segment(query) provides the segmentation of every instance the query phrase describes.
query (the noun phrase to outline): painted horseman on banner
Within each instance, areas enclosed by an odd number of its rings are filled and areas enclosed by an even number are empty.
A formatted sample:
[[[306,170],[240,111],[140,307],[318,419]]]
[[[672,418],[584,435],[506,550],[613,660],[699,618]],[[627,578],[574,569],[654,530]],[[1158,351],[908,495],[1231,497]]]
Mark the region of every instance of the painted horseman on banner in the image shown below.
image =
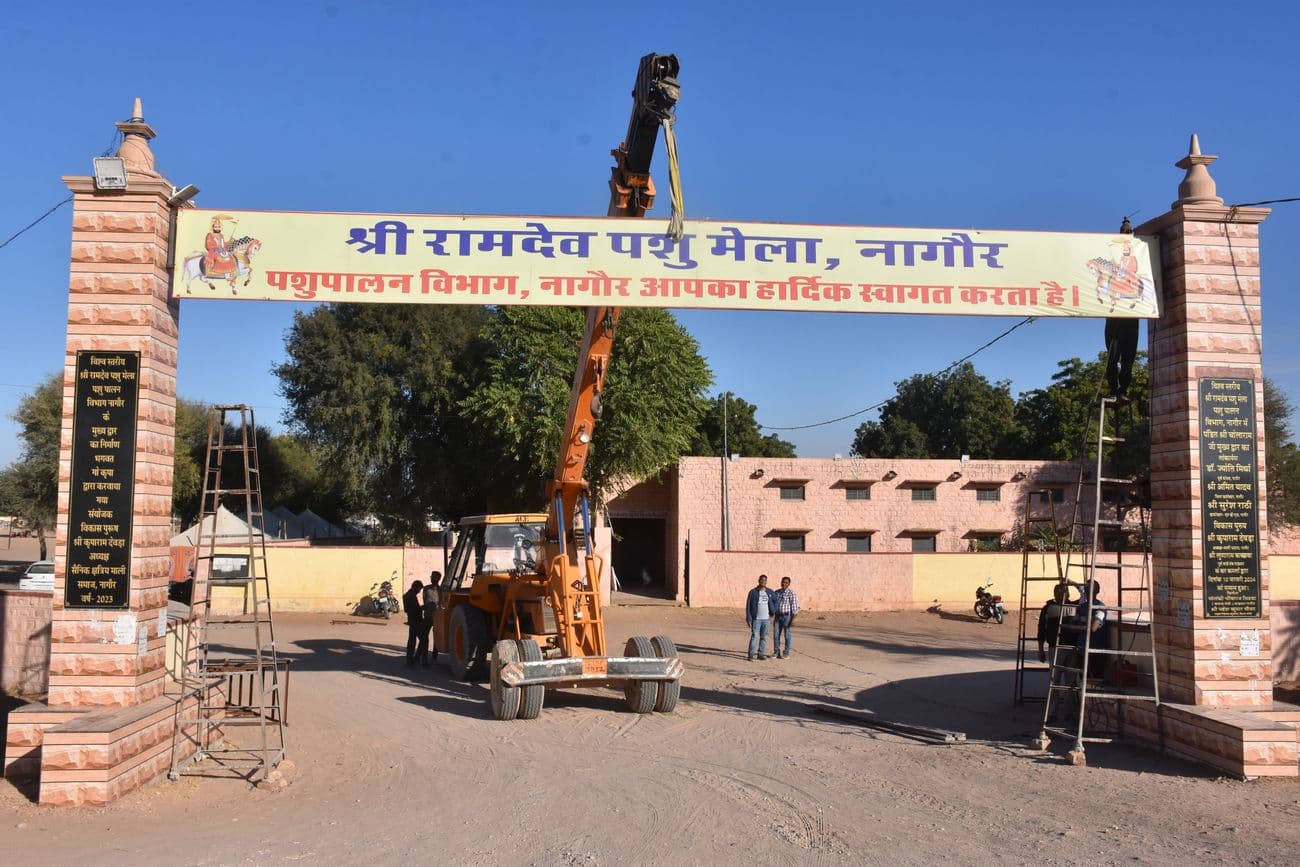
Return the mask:
[[[204,252],[192,254],[184,259],[182,272],[187,285],[198,279],[215,289],[214,280],[227,280],[233,295],[238,278],[242,277],[244,286],[249,285],[252,275],[251,257],[261,250],[261,241],[246,235],[227,242],[223,229],[223,222],[236,225],[237,221],[231,215],[219,214],[213,217],[210,229],[204,240]]]
[[[1126,239],[1116,242],[1121,248],[1118,258],[1095,257],[1084,265],[1097,279],[1096,292],[1098,300],[1104,304],[1109,303],[1111,312],[1121,304],[1127,304],[1130,309],[1134,307],[1146,296],[1154,296],[1154,283],[1153,278],[1139,274],[1139,261],[1133,253],[1132,242]]]

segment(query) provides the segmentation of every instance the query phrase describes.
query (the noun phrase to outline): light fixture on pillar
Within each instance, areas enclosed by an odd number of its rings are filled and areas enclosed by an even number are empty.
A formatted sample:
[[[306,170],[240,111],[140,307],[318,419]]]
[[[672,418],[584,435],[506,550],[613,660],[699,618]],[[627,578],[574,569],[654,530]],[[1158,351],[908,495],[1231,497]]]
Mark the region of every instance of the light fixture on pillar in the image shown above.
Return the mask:
[[[187,202],[200,192],[199,188],[191,183],[180,188],[174,189],[172,195],[168,200],[169,207],[175,208]]]
[[[95,188],[99,190],[127,190],[127,174],[124,160],[120,157],[97,157],[93,159]]]

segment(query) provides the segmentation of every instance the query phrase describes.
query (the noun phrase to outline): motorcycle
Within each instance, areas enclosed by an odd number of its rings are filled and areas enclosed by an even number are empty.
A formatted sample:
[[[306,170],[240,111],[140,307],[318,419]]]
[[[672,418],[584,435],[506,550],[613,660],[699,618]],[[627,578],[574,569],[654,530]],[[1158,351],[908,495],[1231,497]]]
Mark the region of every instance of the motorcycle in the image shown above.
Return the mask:
[[[994,618],[998,624],[1002,624],[1005,616],[1005,609],[1000,595],[995,595],[987,589],[992,586],[993,581],[991,580],[985,584],[977,588],[974,609],[975,614],[984,622]]]
[[[370,592],[372,613],[382,616],[386,619],[390,619],[392,615],[401,611],[400,602],[394,592],[392,581],[387,580],[372,586]]]

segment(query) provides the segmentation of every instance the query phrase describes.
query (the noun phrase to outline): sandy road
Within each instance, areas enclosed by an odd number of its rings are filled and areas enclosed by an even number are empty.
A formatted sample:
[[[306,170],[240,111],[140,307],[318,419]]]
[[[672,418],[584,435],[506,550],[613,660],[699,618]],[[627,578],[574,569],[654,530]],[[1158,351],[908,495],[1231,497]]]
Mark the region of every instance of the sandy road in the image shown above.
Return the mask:
[[[328,617],[283,615],[276,623],[281,646],[294,660],[288,740],[300,777],[285,791],[252,790],[240,783],[190,778],[153,786],[107,808],[76,811],[39,810],[8,785],[0,789],[0,852],[22,852],[22,864],[110,863],[158,864],[331,863],[577,864],[736,863],[802,864],[967,862],[1070,863],[1123,861],[1265,863],[1289,862],[1300,849],[1300,785],[1289,782],[1239,783],[1135,748],[1092,747],[1089,768],[1074,768],[1024,747],[1037,725],[1035,710],[1010,707],[1014,625],[995,626],[929,614],[803,615],[792,660],[745,661],[745,629],[737,613],[632,605],[607,612],[612,646],[632,633],[672,635],[688,665],[681,706],[673,715],[633,716],[613,691],[551,693],[540,720],[502,723],[490,719],[484,687],[453,682],[444,668],[408,669],[401,658],[402,625],[330,625]],[[837,702],[870,708],[891,719],[965,730],[973,740],[963,745],[933,746],[808,712],[808,702]]]

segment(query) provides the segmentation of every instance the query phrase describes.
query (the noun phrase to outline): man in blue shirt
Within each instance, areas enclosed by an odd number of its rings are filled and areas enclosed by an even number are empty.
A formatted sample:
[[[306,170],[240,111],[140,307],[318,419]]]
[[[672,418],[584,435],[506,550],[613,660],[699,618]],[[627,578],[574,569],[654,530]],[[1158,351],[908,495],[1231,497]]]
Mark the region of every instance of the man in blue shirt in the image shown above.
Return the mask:
[[[757,659],[766,660],[766,646],[768,633],[776,607],[775,594],[767,586],[767,577],[764,573],[758,577],[757,586],[749,591],[746,606],[746,621],[751,630],[747,659],[753,661],[757,649]]]

